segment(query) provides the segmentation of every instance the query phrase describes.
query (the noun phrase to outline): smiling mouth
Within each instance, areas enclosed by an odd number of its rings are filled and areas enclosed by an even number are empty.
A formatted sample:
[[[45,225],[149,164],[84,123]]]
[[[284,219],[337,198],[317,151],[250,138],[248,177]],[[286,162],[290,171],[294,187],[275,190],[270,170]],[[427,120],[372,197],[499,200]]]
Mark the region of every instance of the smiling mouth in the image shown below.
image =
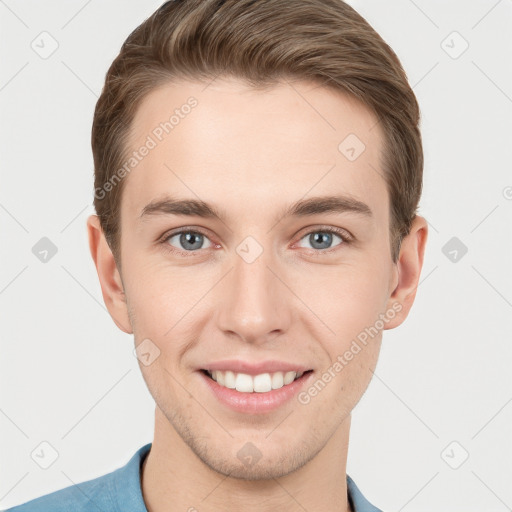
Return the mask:
[[[296,371],[280,372],[264,373],[256,375],[252,375],[230,371],[226,371],[216,370],[212,371],[203,369],[202,372],[222,387],[233,389],[242,393],[263,393],[279,389],[286,386],[312,372],[314,370],[308,370],[304,372],[294,372]]]

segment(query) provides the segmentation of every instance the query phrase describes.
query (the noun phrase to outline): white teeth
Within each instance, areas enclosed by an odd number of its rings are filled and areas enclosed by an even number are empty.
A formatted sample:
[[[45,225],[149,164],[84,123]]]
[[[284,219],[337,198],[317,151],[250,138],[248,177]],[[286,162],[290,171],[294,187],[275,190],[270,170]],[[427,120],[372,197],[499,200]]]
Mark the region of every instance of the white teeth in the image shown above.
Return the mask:
[[[291,383],[302,376],[304,372],[293,372],[295,371],[283,372],[265,373],[253,376],[242,373],[236,373],[230,370],[225,371],[216,370],[208,373],[219,385],[232,389],[235,389],[240,392],[249,393],[255,392],[262,393],[281,388]]]
[[[284,376],[284,384],[286,385],[291,383],[295,378],[297,374],[295,373],[297,372],[289,371],[291,372],[286,372]]]
[[[220,386],[225,386],[225,377],[223,373],[224,372],[218,371],[217,370],[216,375],[218,384],[222,385]]]
[[[258,375],[253,378],[254,386],[254,392],[267,392],[271,390],[272,386],[271,377],[269,373],[267,373]]]
[[[235,389],[236,385],[236,378],[235,374],[231,371],[226,371],[224,377],[224,383],[225,387],[232,389]]]
[[[253,392],[254,388],[253,378],[249,375],[241,373],[239,373],[236,377],[235,387],[237,391],[242,392]]]
[[[272,385],[272,389],[278,389],[282,387],[283,387],[284,383],[283,373],[281,372],[277,372],[272,375],[271,383]]]

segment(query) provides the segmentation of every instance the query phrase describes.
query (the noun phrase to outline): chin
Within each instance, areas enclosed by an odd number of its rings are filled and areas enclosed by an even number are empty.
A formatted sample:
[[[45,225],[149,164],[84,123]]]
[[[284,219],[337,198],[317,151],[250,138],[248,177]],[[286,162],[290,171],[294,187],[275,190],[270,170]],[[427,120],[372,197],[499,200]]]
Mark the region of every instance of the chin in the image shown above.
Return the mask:
[[[204,458],[203,454],[197,454],[201,459],[205,465],[216,472],[225,476],[237,479],[251,481],[266,480],[270,480],[283,477],[295,471],[308,462],[308,459],[299,461],[294,457],[287,456],[279,458],[274,456],[271,460],[262,456],[261,459],[253,463],[242,463],[236,455],[231,459],[220,459],[210,456]]]
[[[268,432],[260,432],[261,436],[237,436],[230,438],[223,438],[221,443],[210,440],[199,444],[195,438],[184,439],[190,448],[204,464],[217,473],[237,479],[252,481],[263,480],[270,480],[286,476],[301,468],[316,456],[323,446],[314,446],[314,436],[305,440],[295,439],[292,446],[281,438],[273,440],[268,438]]]

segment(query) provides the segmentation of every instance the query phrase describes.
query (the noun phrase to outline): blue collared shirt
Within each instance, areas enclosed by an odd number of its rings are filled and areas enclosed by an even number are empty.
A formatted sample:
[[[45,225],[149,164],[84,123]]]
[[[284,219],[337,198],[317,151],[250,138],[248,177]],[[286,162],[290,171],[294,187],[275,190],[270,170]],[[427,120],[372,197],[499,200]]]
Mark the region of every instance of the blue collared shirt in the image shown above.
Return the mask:
[[[153,443],[149,443],[139,448],[126,465],[112,472],[97,478],[61,489],[9,509],[3,512],[143,512],[147,512],[143,499],[140,482],[140,474],[141,466]],[[351,478],[347,475],[348,498],[352,505],[354,512],[382,512],[367,501]]]

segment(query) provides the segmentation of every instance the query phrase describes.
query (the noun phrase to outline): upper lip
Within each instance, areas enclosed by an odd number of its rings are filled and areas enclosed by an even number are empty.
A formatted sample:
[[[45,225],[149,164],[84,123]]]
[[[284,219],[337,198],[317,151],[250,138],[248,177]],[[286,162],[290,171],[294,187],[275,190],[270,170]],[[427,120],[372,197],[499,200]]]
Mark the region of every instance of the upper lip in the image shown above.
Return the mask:
[[[207,364],[206,366],[201,367],[201,369],[212,371],[216,370],[227,371],[232,371],[235,373],[242,373],[250,375],[255,375],[267,373],[294,371],[298,373],[310,370],[311,368],[300,363],[294,363],[287,361],[270,360],[258,362],[252,362],[240,360],[222,360]]]

